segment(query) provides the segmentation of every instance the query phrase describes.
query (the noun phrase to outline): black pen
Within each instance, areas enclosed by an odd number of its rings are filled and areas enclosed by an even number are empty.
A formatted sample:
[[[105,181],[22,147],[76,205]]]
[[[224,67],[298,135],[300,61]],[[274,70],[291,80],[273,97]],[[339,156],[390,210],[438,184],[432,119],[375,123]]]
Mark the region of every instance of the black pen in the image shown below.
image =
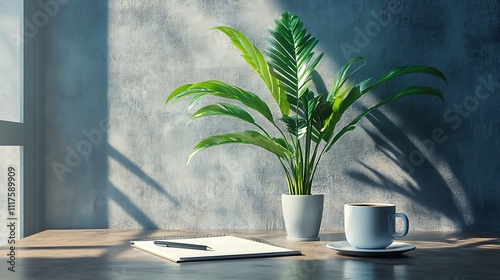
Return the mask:
[[[212,248],[208,246],[204,245],[192,244],[185,243],[181,243],[166,241],[160,241],[156,240],[158,241],[154,241],[154,244],[158,246],[170,247],[175,248],[189,249],[200,250],[211,250]]]

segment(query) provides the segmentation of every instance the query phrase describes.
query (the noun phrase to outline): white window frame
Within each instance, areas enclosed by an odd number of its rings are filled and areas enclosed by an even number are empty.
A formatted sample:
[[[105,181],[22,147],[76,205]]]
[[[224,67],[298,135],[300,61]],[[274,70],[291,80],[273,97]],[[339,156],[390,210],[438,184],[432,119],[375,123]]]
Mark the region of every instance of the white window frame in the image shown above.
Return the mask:
[[[21,156],[19,173],[22,177],[20,189],[20,209],[19,214],[21,227],[20,238],[25,237],[44,230],[45,202],[44,190],[45,178],[44,127],[45,114],[44,109],[44,69],[43,44],[45,37],[44,28],[40,28],[35,36],[23,44],[23,49],[21,53],[22,69],[21,73],[23,98],[21,122],[4,121],[0,120],[0,146],[21,146]],[[37,1],[23,0],[23,19],[30,18],[38,11]]]

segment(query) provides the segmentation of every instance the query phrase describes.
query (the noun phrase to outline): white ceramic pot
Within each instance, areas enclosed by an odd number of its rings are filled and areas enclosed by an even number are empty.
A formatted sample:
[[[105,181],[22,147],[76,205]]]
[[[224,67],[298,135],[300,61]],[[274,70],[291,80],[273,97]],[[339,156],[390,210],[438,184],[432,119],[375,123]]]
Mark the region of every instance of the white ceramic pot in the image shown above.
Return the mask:
[[[294,195],[282,194],[282,207],[286,230],[287,230],[287,239],[295,241],[310,241],[319,240],[319,232],[322,218],[324,201],[324,194],[300,195]]]

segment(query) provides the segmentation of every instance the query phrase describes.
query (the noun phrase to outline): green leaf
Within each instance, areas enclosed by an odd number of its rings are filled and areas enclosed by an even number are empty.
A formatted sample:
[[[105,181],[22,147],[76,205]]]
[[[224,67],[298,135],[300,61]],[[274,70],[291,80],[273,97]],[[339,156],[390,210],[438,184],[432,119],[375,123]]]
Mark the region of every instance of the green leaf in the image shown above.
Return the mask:
[[[362,96],[362,91],[360,86],[356,84],[356,86],[351,87],[351,89],[344,99],[338,103],[335,99],[333,110],[340,113],[341,114],[347,110],[357,99]]]
[[[249,130],[247,131],[239,132],[217,135],[208,137],[198,143],[193,149],[188,157],[188,163],[195,154],[205,149],[216,146],[228,144],[247,144],[254,145],[258,147],[262,148],[274,154],[280,158],[286,158],[289,152],[282,145],[275,142],[270,138],[256,131]]]
[[[351,90],[341,103],[339,109],[341,114],[345,111],[357,100],[362,96],[377,86],[385,82],[402,75],[420,73],[424,73],[433,75],[442,79],[446,82],[446,78],[440,71],[436,69],[431,67],[421,66],[405,66],[391,69],[387,72],[373,84],[367,87],[365,87],[369,80],[368,79],[358,84],[356,89]]]
[[[274,29],[270,30],[271,37],[268,41],[270,46],[266,53],[269,59],[269,63],[272,68],[272,75],[280,81],[280,87],[288,93],[288,102],[293,106],[292,100],[298,101],[301,96],[307,92],[312,78],[312,73],[322,57],[322,54],[313,59],[314,54],[312,49],[319,43],[317,39],[308,34],[301,21],[294,14],[284,12],[280,20],[276,20]],[[299,110],[299,108],[294,109]]]
[[[313,134],[317,139],[314,139],[317,144],[321,139],[327,141],[330,139],[330,134],[332,133],[336,123],[333,123],[332,118],[335,116],[330,102],[321,102],[320,97],[321,96],[317,96],[318,103],[315,107],[312,114]],[[329,127],[333,125],[333,128],[327,131],[325,127]],[[326,125],[328,121],[329,125]]]
[[[234,117],[250,123],[255,124],[253,117],[247,112],[241,108],[235,105],[221,102],[203,107],[198,110],[190,117],[189,122],[201,117],[210,116],[217,116],[215,115]]]
[[[371,107],[364,112],[359,115],[337,133],[325,151],[326,152],[332,147],[339,138],[349,131],[354,130],[356,124],[363,118],[374,110],[378,108],[383,105],[398,99],[405,96],[416,95],[432,95],[437,97],[444,101],[444,98],[441,92],[431,87],[423,86],[410,86],[405,88],[404,88],[388,97],[386,99]]]
[[[188,90],[192,85],[193,84],[187,84],[180,86],[177,88],[168,96],[166,100],[166,104],[168,104],[168,102],[174,99],[178,99],[180,95]]]
[[[306,120],[297,116],[292,117],[290,116],[283,116],[283,117],[279,119],[284,122],[286,125],[288,130],[291,134],[300,138],[306,133],[307,129],[307,124]]]
[[[310,194],[313,181],[317,167],[324,153],[328,152],[343,135],[355,129],[358,122],[380,106],[405,96],[423,94],[436,96],[443,100],[442,92],[429,87],[417,86],[406,87],[366,110],[348,123],[337,132],[336,127],[339,123],[344,112],[356,101],[377,86],[398,76],[415,73],[421,73],[435,76],[445,81],[445,76],[435,68],[421,66],[410,66],[393,68],[378,79],[372,80],[368,78],[359,83],[352,82],[350,77],[366,64],[362,57],[353,58],[341,68],[333,82],[331,91],[327,93],[326,86],[321,94],[316,95],[309,88],[312,81],[312,73],[322,58],[322,54],[315,54],[314,50],[319,41],[309,34],[297,16],[286,12],[279,19],[275,20],[275,26],[270,32],[269,47],[266,51],[266,57],[240,32],[227,26],[214,28],[226,34],[248,64],[262,79],[282,113],[280,120],[284,122],[289,133],[276,124],[267,104],[256,95],[241,88],[218,81],[208,81],[183,85],[174,90],[166,100],[166,104],[185,97],[190,97],[190,108],[206,96],[239,101],[242,104],[217,103],[202,107],[191,116],[190,121],[204,116],[230,116],[253,124],[262,131],[246,131],[210,136],[198,143],[188,157],[188,162],[196,153],[210,147],[228,144],[248,144],[262,148],[276,155],[285,173],[290,194]],[[255,110],[271,122],[279,137],[274,137],[261,126],[257,124],[247,108]]]
[[[286,93],[283,89],[279,87],[279,81],[271,75],[271,72],[267,62],[261,52],[239,31],[229,27],[220,26],[213,28],[223,32],[229,37],[234,46],[235,46],[240,50],[242,55],[251,68],[259,75],[266,85],[278,106],[282,114],[288,115],[290,111],[290,106],[286,97]]]
[[[334,97],[336,97],[349,77],[351,77],[358,70],[365,65],[365,61],[363,57],[357,57],[353,58],[342,67],[339,71],[333,83],[332,88],[332,89],[327,97],[327,101],[332,101]],[[347,76],[347,72],[353,64],[358,61],[361,61],[362,63],[359,67],[354,70],[348,75]]]
[[[431,67],[423,66],[405,66],[401,67],[397,67],[392,69],[387,72],[376,82],[363,90],[363,94],[368,91],[372,89],[378,85],[396,77],[407,74],[420,73],[424,73],[433,75],[441,79],[447,83],[447,80],[443,73],[436,69]]]
[[[281,146],[284,150],[288,150],[288,154],[290,155],[294,153],[294,149],[293,145],[286,141],[286,139],[282,138],[272,138],[272,140]]]
[[[274,124],[274,120],[271,112],[267,104],[263,101],[255,94],[251,92],[243,90],[240,88],[215,80],[210,80],[180,87],[168,97],[167,102],[173,99],[179,99],[184,97],[191,96],[193,100],[197,101],[203,97],[209,95],[229,99],[237,100],[261,114],[272,123]]]

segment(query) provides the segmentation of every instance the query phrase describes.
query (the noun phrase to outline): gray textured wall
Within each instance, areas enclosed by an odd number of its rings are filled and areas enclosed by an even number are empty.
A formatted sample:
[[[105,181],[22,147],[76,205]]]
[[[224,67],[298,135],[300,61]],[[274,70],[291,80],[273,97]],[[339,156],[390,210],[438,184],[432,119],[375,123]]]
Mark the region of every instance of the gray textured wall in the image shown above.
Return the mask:
[[[410,82],[423,82],[442,89],[447,100],[445,105],[434,98],[418,97],[401,100],[376,112],[373,116],[361,122],[358,128],[341,140],[335,150],[326,157],[318,172],[313,192],[326,194],[323,229],[342,229],[343,203],[364,201],[396,203],[399,211],[409,214],[412,230],[500,230],[500,171],[499,127],[500,59],[500,6],[498,1],[222,1],[71,1],[63,6],[47,25],[46,98],[47,115],[46,222],[48,228],[109,227],[114,228],[211,229],[284,229],[279,196],[287,191],[284,176],[275,159],[264,151],[244,146],[229,146],[212,149],[198,155],[186,167],[185,160],[191,148],[202,138],[211,134],[245,129],[240,123],[225,119],[207,119],[185,126],[189,115],[186,102],[165,108],[164,101],[169,92],[181,84],[208,79],[220,79],[257,93],[271,101],[260,81],[222,33],[207,30],[218,25],[232,26],[242,31],[260,48],[264,50],[267,31],[283,11],[291,11],[301,18],[310,32],[321,40],[317,48],[326,54],[318,69],[329,88],[334,72],[352,56],[363,55],[368,63],[363,75],[379,75],[390,67],[411,64],[422,64],[439,68],[448,76],[449,84],[416,76],[395,82],[367,97],[350,115],[384,96],[384,92]]]

